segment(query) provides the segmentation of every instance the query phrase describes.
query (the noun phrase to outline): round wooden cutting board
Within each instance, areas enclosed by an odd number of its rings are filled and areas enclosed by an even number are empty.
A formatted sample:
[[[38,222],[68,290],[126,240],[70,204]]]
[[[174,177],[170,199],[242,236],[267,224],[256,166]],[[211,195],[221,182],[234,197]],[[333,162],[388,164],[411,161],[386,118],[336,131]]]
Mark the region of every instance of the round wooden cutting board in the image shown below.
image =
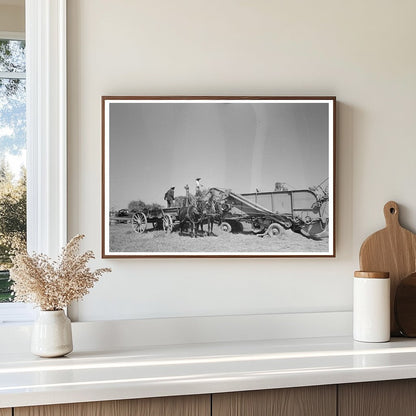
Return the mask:
[[[399,220],[399,208],[397,202],[392,201],[385,203],[384,210],[384,214],[386,222],[386,228],[376,232],[368,237],[362,244],[359,257],[360,267],[361,271],[371,271],[378,270],[390,273],[391,289],[390,300],[391,298],[391,335],[395,336],[400,335],[400,331],[394,317],[394,305],[396,290],[401,280],[410,274],[416,271],[416,235],[401,226]]]

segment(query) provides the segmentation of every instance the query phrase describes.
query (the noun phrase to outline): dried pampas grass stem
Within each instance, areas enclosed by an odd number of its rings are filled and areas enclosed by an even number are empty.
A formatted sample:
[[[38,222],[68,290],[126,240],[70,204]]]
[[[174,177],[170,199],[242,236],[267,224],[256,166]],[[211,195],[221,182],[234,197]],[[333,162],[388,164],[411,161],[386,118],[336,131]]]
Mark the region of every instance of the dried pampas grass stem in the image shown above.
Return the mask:
[[[92,271],[87,265],[88,261],[94,258],[93,251],[88,251],[79,255],[79,244],[85,235],[76,235],[63,249],[58,261],[54,261],[44,254],[35,254],[29,255],[26,250],[16,254],[13,260],[13,266],[10,271],[10,277],[13,282],[12,288],[15,295],[14,301],[33,303],[43,310],[59,310],[69,305],[72,301],[80,299],[86,295],[103,273],[110,272],[111,268],[103,268]]]

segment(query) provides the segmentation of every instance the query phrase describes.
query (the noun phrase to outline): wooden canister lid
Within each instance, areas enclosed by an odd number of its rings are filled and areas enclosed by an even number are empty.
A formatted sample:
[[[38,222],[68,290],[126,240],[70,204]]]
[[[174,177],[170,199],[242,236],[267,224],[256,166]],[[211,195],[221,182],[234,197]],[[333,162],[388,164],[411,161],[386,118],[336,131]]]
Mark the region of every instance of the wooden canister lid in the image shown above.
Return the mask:
[[[355,271],[354,273],[354,277],[361,278],[380,278],[384,279],[389,278],[389,272],[371,271],[370,272],[364,271]]]

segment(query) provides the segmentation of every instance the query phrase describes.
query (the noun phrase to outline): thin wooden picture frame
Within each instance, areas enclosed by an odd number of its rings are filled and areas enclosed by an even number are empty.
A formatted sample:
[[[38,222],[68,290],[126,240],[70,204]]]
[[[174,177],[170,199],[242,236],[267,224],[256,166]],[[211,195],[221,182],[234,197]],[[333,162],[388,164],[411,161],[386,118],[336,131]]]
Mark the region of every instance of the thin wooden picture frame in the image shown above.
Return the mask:
[[[332,96],[103,96],[101,100],[102,112],[102,258],[243,257],[335,257],[336,97]]]

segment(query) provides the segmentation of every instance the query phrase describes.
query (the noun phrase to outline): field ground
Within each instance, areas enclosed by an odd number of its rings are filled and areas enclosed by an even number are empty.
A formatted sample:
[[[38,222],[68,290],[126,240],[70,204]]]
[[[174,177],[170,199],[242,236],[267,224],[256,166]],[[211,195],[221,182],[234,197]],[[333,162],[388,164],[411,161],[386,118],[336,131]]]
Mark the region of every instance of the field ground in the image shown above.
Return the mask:
[[[289,230],[283,230],[278,236],[261,238],[248,231],[241,233],[223,233],[215,224],[214,229],[215,236],[200,236],[193,238],[189,235],[180,235],[176,229],[168,235],[162,230],[152,230],[151,226],[142,234],[135,233],[130,224],[115,224],[110,226],[110,252],[117,252],[196,252],[204,253],[209,252],[275,252],[279,253],[292,252],[328,252],[328,237],[318,241],[306,238]]]

